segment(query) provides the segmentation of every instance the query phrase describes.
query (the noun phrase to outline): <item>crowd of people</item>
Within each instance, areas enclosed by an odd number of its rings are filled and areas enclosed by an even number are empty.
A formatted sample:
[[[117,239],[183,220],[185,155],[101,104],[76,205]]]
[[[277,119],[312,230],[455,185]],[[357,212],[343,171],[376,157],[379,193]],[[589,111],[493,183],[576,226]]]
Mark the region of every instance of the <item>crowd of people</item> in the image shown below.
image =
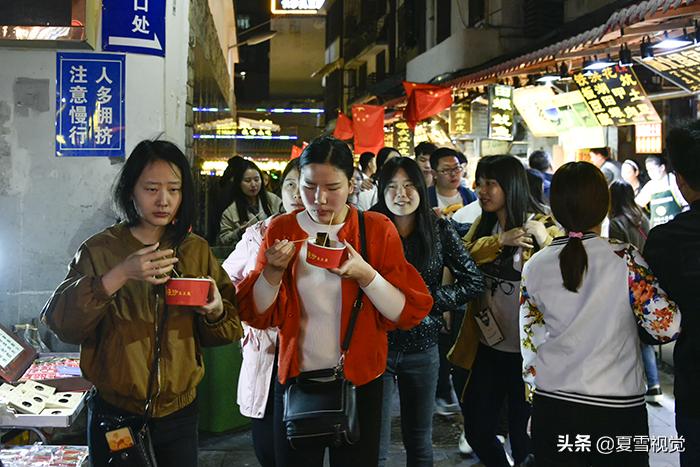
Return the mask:
[[[235,157],[226,175],[217,241],[235,248],[222,266],[191,228],[195,213],[192,174],[181,150],[163,141],[143,141],[131,152],[115,186],[115,200],[125,220],[85,241],[75,256],[68,273],[43,310],[44,320],[63,341],[80,345],[83,374],[95,385],[89,404],[89,445],[94,466],[120,462],[105,441],[106,421],[120,416],[135,435],[150,430],[149,442],[160,465],[197,465],[196,388],[204,372],[200,347],[241,341],[243,360],[238,388],[240,413],[251,418],[255,453],[262,466],[322,466],[327,451],[331,466],[385,465],[388,461],[394,400],[399,399],[402,438],[408,466],[433,466],[432,415],[462,413],[464,424],[459,451],[474,452],[486,467],[526,466],[649,465],[648,451],[623,449],[606,455],[595,450],[600,437],[649,437],[646,402],[657,402],[662,396],[653,345],[676,341],[674,360],[677,431],[685,440],[681,466],[700,466],[700,342],[696,335],[698,298],[693,289],[700,277],[700,121],[669,131],[666,157],[650,156],[645,163],[648,181],[636,161],[615,162],[605,148],[590,150],[590,162],[569,162],[555,170],[550,155],[536,150],[526,160],[510,155],[485,156],[477,161],[473,183],[468,182],[467,159],[460,151],[423,142],[409,158],[392,148],[361,154],[357,164],[348,144],[326,136],[315,140],[284,168],[277,196],[265,189],[264,175],[254,162]],[[290,445],[285,417],[288,393],[301,374],[340,367],[355,389],[359,441],[328,445]],[[210,278],[209,303],[194,310],[164,304],[163,285],[173,276]],[[346,252],[340,265],[330,268],[313,265],[307,254],[312,241],[321,238]],[[562,449],[562,439],[579,440],[589,438],[589,449]],[[348,349],[340,346],[348,332],[352,336]]]

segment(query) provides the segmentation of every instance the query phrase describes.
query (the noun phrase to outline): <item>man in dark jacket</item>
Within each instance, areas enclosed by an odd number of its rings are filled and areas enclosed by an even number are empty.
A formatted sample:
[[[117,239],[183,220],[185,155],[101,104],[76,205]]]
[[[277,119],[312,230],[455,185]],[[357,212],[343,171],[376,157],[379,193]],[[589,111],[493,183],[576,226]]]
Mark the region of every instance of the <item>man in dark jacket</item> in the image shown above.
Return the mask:
[[[679,306],[682,314],[681,333],[674,350],[674,392],[676,400],[676,427],[679,435],[685,438],[685,450],[680,457],[682,467],[700,466],[700,295],[697,290],[700,283],[700,120],[681,127],[671,130],[667,137],[667,149],[673,166],[677,172],[677,182],[682,195],[690,205],[690,210],[679,214],[671,221],[652,229],[645,245],[644,256],[659,279],[662,287]]]

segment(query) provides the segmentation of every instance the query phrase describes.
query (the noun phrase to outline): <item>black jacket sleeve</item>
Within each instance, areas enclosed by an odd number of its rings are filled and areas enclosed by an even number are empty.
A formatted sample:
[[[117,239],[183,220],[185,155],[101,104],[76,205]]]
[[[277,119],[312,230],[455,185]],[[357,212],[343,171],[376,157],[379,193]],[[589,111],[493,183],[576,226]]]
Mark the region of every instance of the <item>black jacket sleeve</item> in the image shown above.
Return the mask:
[[[434,292],[435,308],[441,312],[457,309],[465,306],[467,302],[479,295],[486,288],[483,276],[455,229],[449,222],[441,219],[438,224],[440,239],[443,245],[443,258],[444,264],[451,272],[454,277],[454,284],[441,285],[436,288]]]

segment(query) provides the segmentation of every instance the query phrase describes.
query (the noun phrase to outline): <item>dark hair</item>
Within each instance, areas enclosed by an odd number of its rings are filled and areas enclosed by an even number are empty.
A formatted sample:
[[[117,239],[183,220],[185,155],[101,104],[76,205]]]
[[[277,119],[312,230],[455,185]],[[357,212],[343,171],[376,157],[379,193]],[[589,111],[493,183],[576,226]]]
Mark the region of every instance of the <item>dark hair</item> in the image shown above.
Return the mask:
[[[528,164],[530,168],[537,170],[541,172],[545,172],[552,167],[551,160],[550,156],[545,151],[541,150],[536,150],[531,153],[528,159]]]
[[[136,183],[145,168],[152,163],[161,160],[173,165],[179,169],[182,178],[181,193],[181,203],[175,218],[174,224],[167,226],[166,235],[170,236],[175,245],[180,244],[184,239],[190,230],[195,217],[195,194],[190,165],[182,151],[175,144],[161,140],[143,140],[133,150],[123,166],[115,183],[113,191],[113,196],[117,209],[124,215],[129,226],[137,226],[141,220],[133,201],[133,194]]]
[[[393,152],[395,152],[401,156],[400,152],[396,149],[392,147],[382,147],[377,154],[377,177],[381,172],[382,168],[387,161],[389,155]]]
[[[425,141],[418,144],[414,149],[414,153],[416,157],[420,155],[426,155],[430,156],[438,148],[435,144]]]
[[[437,170],[440,159],[447,157],[453,157],[457,158],[460,164],[466,162],[466,158],[455,150],[447,147],[437,148],[431,155],[430,158],[430,165],[433,170]]]
[[[426,267],[432,256],[435,242],[434,227],[437,218],[430,206],[424,177],[417,163],[413,159],[406,157],[395,157],[386,162],[378,180],[378,201],[371,210],[382,213],[393,221],[395,216],[386,205],[384,194],[388,185],[399,169],[403,169],[408,177],[414,185],[420,197],[420,202],[416,212],[414,234],[418,235],[421,247],[413,256],[413,266],[421,272]]]
[[[299,158],[295,158],[290,160],[285,167],[281,175],[280,180],[280,186],[285,180],[291,171],[295,170],[299,171]]]
[[[610,197],[610,208],[609,217],[612,218],[623,216],[633,225],[637,227],[641,226],[642,220],[644,213],[640,207],[635,202],[634,190],[630,184],[623,180],[615,180],[609,185]]]
[[[528,184],[530,193],[534,200],[539,204],[543,206],[547,204],[544,198],[544,178],[541,172],[535,169],[526,169]]]
[[[505,195],[506,223],[504,231],[523,226],[529,213],[544,213],[544,208],[535,201],[530,193],[526,172],[522,164],[516,157],[509,155],[496,155],[484,157],[478,162],[475,177],[478,185],[480,178],[496,180],[499,184]],[[492,231],[498,220],[496,213],[483,211],[475,233],[474,239],[492,235]],[[516,247],[506,247],[503,252],[509,256],[516,252]]]
[[[666,159],[661,155],[657,155],[653,154],[655,155],[650,155],[645,158],[645,163],[649,163],[650,162],[657,166],[659,166],[664,165],[668,170],[668,165]]]
[[[360,155],[359,162],[360,168],[362,172],[366,171],[371,160],[375,158],[375,155],[371,152],[364,152]]]
[[[312,163],[329,164],[343,172],[350,181],[353,178],[354,166],[353,154],[347,144],[333,137],[328,136],[314,139],[302,152],[299,163],[299,170]]]
[[[601,156],[608,160],[610,156],[608,148],[604,147],[600,147],[602,148],[594,148],[590,149],[590,152],[592,152]]]
[[[666,138],[667,150],[674,169],[679,173],[690,187],[696,191],[700,191],[700,121],[696,120],[672,129]]]
[[[601,171],[594,165],[587,162],[571,162],[564,165],[555,172],[551,183],[550,196],[552,211],[555,218],[568,232],[584,232],[600,224],[605,218],[609,210],[610,198],[607,180]],[[582,239],[571,237],[559,255],[559,262],[564,286],[568,291],[577,292],[583,280],[583,276],[588,266],[586,250],[583,245]]]
[[[245,172],[251,169],[257,171],[261,179],[260,186],[260,190],[257,197],[259,199],[264,211],[268,217],[273,214],[271,209],[262,171],[255,163],[245,158],[244,162],[234,174],[232,185],[232,202],[235,203],[237,212],[240,220],[245,223],[249,218],[249,213],[248,209],[249,203],[246,196],[241,189],[241,185]]]

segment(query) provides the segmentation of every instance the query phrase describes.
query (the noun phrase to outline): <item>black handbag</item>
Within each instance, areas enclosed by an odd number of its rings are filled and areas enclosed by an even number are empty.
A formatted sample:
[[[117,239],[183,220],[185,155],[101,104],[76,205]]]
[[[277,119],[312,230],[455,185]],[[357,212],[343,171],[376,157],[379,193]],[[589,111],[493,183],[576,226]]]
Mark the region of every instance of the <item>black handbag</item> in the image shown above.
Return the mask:
[[[303,372],[297,376],[296,380],[289,384],[284,393],[284,409],[283,420],[285,424],[287,438],[292,448],[325,447],[336,447],[355,444],[360,439],[360,430],[356,402],[356,390],[354,384],[345,378],[343,367],[346,353],[349,347],[364,293],[360,288],[351,313],[348,329],[341,345],[341,355],[337,366],[332,368]],[[358,212],[362,256],[366,256],[366,243],[364,219],[362,212]]]
[[[162,340],[168,312],[166,305],[155,338],[154,354],[149,376],[146,402],[143,415],[119,415],[100,410],[100,403],[96,394],[92,394],[88,402],[93,410],[100,431],[106,438],[110,452],[109,466],[138,467],[157,467],[157,463],[149,429],[148,423],[152,415],[152,404],[154,396],[154,387],[159,367]],[[159,300],[156,294],[156,319]]]

